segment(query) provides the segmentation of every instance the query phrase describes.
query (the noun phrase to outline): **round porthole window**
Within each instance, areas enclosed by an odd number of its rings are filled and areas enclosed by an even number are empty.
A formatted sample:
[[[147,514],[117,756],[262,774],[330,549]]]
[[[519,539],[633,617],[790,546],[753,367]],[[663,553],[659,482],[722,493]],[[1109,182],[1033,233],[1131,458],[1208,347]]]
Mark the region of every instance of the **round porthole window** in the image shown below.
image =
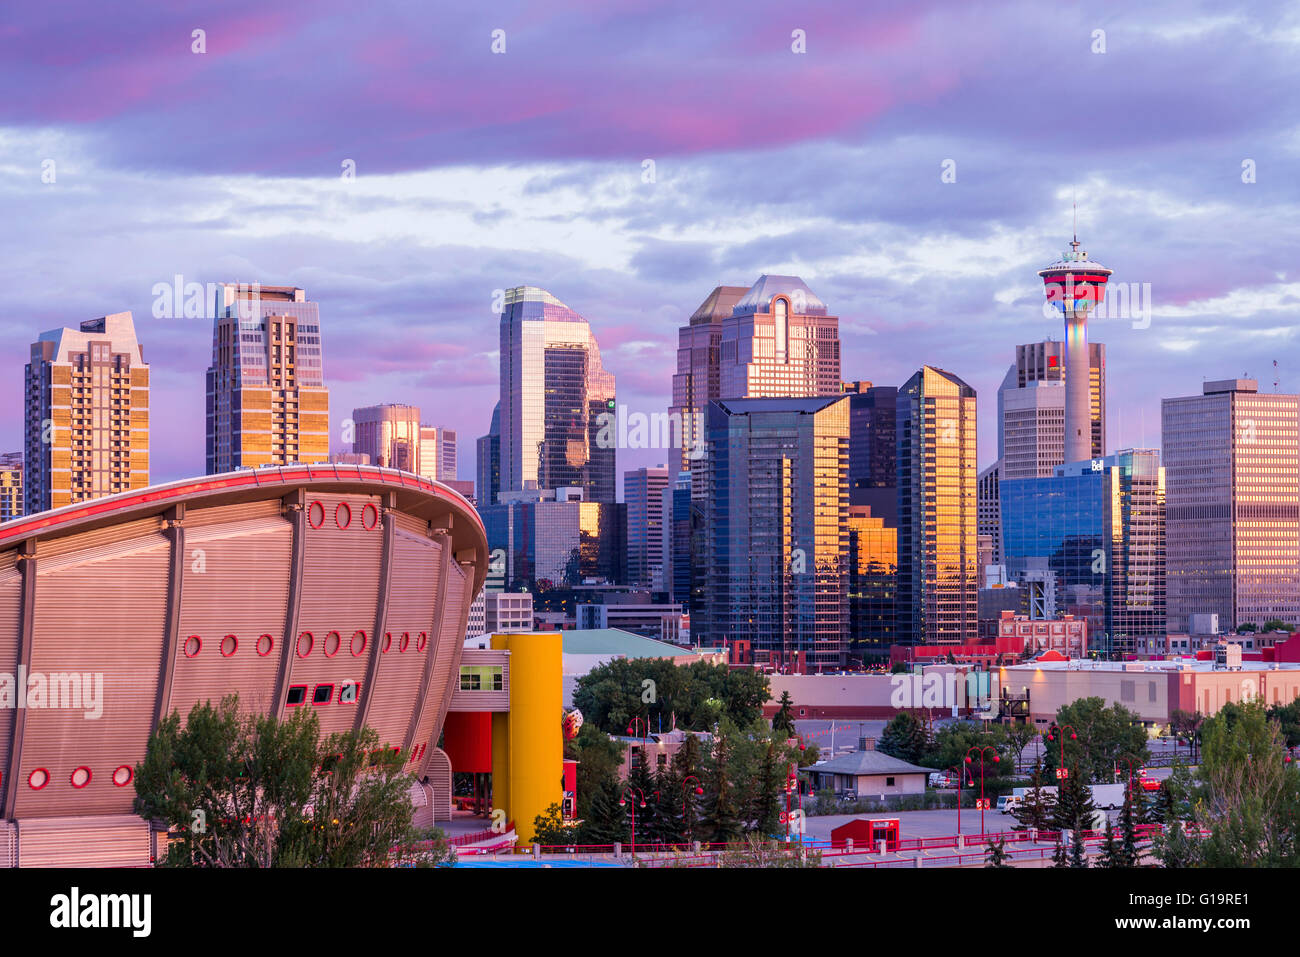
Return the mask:
[[[34,790],[39,790],[45,787],[49,782],[49,774],[47,769],[43,768],[36,768],[29,774],[29,786]]]
[[[133,769],[127,765],[122,765],[115,769],[112,776],[113,785],[120,787],[125,787],[133,780]]]
[[[310,654],[314,645],[314,637],[311,632],[305,631],[299,635],[296,645],[296,650],[298,657],[305,658]]]
[[[350,652],[354,657],[358,657],[363,654],[368,643],[367,634],[362,630],[357,630],[352,637],[350,643]]]
[[[326,636],[324,643],[323,652],[326,657],[333,657],[338,653],[341,643],[341,637],[338,631],[332,630]]]
[[[238,646],[238,640],[236,635],[229,634],[223,637],[220,647],[220,652],[223,657],[230,657],[234,655]]]
[[[70,778],[70,782],[73,788],[80,789],[85,788],[90,782],[92,778],[92,772],[87,766],[80,766],[73,770]]]
[[[350,507],[346,502],[340,502],[336,507],[334,517],[337,527],[341,529],[347,529],[350,525],[352,519],[352,515]]]
[[[401,637],[399,648],[399,652],[404,652],[408,649],[410,642],[410,636],[408,632],[404,632]]]
[[[192,658],[197,656],[201,649],[201,638],[197,635],[190,635],[186,640],[184,647],[184,653],[187,658]]]
[[[257,641],[256,648],[258,655],[264,657],[270,654],[273,648],[274,640],[272,635],[263,633],[265,634],[260,635]]]
[[[308,507],[307,516],[309,525],[314,529],[321,527],[325,520],[325,509],[322,503],[318,501],[312,501]]]

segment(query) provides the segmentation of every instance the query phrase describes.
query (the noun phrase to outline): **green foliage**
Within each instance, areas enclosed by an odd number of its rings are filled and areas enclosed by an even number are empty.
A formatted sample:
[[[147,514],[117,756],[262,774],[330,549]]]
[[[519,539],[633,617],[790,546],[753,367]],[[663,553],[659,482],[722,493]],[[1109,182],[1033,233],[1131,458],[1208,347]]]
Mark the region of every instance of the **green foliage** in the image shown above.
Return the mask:
[[[714,665],[701,661],[678,667],[669,659],[634,659],[620,658],[596,668],[578,680],[573,702],[583,713],[587,724],[611,734],[626,734],[635,717],[647,721],[651,729],[670,729],[675,716],[677,729],[707,731],[724,716],[740,727],[747,727],[759,718],[770,693],[768,677],[753,671],[732,669],[725,664]]]
[[[730,868],[816,868],[821,866],[821,852],[808,849],[801,843],[788,843],[763,839],[755,835],[749,835],[735,848],[728,849],[721,855],[720,866]]]
[[[954,766],[968,768],[978,788],[980,777],[980,755],[970,752],[971,765],[964,764],[970,748],[994,747],[995,751],[985,752],[983,773],[986,784],[991,780],[1014,776],[1014,763],[1004,735],[999,725],[990,730],[975,722],[964,721],[948,723],[935,734],[932,747],[922,762],[925,766],[942,769]]]
[[[1035,767],[1031,778],[1030,789],[1026,793],[1024,798],[1010,813],[1023,828],[1043,830],[1051,828],[1054,820],[1053,811],[1056,800],[1056,793],[1048,784],[1041,761],[1035,763]]]
[[[793,702],[788,690],[783,690],[778,703],[779,707],[773,718],[772,725],[773,730],[782,733],[787,738],[793,738],[796,734],[793,716]]]
[[[996,841],[989,841],[987,845],[986,860],[985,868],[1007,868],[1011,866],[1007,862],[1007,854],[1005,846],[1005,840],[1000,838]]]
[[[1134,795],[1131,787],[1126,787],[1125,798],[1120,815],[1120,826],[1122,838],[1120,862],[1117,866],[1132,868],[1138,866],[1139,854],[1137,849],[1136,818]],[[1109,831],[1110,823],[1108,819],[1107,825]]]
[[[919,764],[926,756],[930,747],[926,728],[922,721],[911,711],[900,711],[886,725],[876,748],[883,753],[914,764]]]
[[[1300,747],[1300,697],[1286,705],[1276,704],[1269,708],[1267,714],[1269,719],[1277,723],[1287,748],[1293,748]]]
[[[626,746],[622,742],[615,740],[592,725],[584,723],[577,736],[565,744],[565,757],[578,761],[577,770],[577,789],[575,815],[581,821],[591,816],[593,800],[602,789],[615,789],[620,780],[623,755]]]
[[[1116,840],[1112,824],[1108,818],[1105,828],[1105,838],[1098,866],[1102,868],[1113,869],[1127,866],[1122,862],[1122,852]]]
[[[534,842],[544,846],[555,845],[563,845],[576,843],[577,829],[570,826],[564,821],[561,804],[553,803],[547,807],[546,811],[534,819]]]
[[[1107,708],[1103,698],[1091,697],[1078,700],[1058,710],[1056,725],[1064,729],[1064,744],[1065,766],[1072,769],[1077,766],[1086,779],[1085,783],[1113,781],[1115,766],[1126,766],[1126,760],[1136,767],[1146,763],[1150,757],[1147,745],[1147,736],[1138,715],[1118,704]],[[1048,755],[1057,757],[1052,763],[1059,765],[1061,741],[1045,741]],[[1072,726],[1078,739],[1071,738],[1067,726]]]
[[[1057,798],[1052,810],[1052,827],[1063,830],[1084,830],[1091,829],[1096,815],[1096,809],[1089,789],[1077,768],[1071,768],[1068,775],[1058,788]]]
[[[1264,632],[1283,631],[1292,631],[1292,626],[1277,618],[1268,620],[1264,623],[1261,630]]]
[[[317,716],[304,708],[282,723],[267,715],[240,714],[237,696],[230,695],[214,708],[210,701],[194,705],[182,730],[178,712],[163,719],[150,737],[144,761],[135,769],[136,814],[163,821],[176,836],[162,865],[216,867],[316,866],[347,867],[392,864],[392,851],[410,839],[413,808],[408,793],[412,780],[404,771],[402,757],[383,747],[372,729],[335,734],[320,742]]]

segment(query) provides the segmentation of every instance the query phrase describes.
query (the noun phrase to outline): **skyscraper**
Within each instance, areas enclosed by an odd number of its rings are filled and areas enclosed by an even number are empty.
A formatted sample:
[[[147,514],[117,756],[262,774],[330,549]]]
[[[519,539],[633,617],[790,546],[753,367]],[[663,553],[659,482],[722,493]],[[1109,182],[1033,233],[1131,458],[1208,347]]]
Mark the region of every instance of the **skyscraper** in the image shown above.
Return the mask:
[[[420,474],[432,480],[444,482],[455,481],[457,476],[457,433],[453,430],[424,423],[419,426],[419,452]]]
[[[323,379],[321,332],[317,304],[306,299],[304,290],[294,287],[266,287],[226,283],[218,287],[215,304],[212,364],[207,371],[207,436],[206,471],[211,474],[266,465],[327,462],[329,455],[329,417],[328,392]]]
[[[1006,455],[1008,419],[1017,431],[1013,444],[1020,460],[1015,466],[1015,478],[1028,477],[1027,466],[1030,461],[1047,464],[1037,474],[1050,475],[1055,466],[1065,461],[1065,392],[1027,393],[1019,390],[1031,389],[1038,383],[1059,383],[1062,390],[1066,381],[1066,343],[1048,340],[1016,346],[1016,362],[1010,367],[998,391],[998,442],[999,458]],[[1088,343],[1088,369],[1091,448],[1089,457],[1100,457],[1106,454],[1106,364],[1104,343]],[[1032,421],[1033,446],[1030,452],[1028,429]]]
[[[1168,631],[1188,633],[1192,614],[1218,614],[1221,627],[1232,629],[1247,623],[1261,625],[1272,618],[1300,625],[1300,395],[1259,393],[1256,380],[1233,379],[1203,383],[1203,395],[1162,400],[1162,448],[1166,477],[1166,554]]]
[[[976,641],[978,606],[976,475],[976,391],[953,374],[925,365],[899,391],[897,403],[898,477],[898,642],[905,644],[967,643]]]
[[[1089,644],[1108,656],[1127,654],[1158,654],[1164,650],[1166,608],[1165,543],[1165,474],[1158,450],[1126,450],[1107,457],[1059,465],[1051,477],[1002,480],[1001,489],[1004,552],[1009,575],[1027,588],[1032,617],[1072,614],[1089,621]]]
[[[29,514],[149,485],[149,374],[129,311],[82,322],[78,330],[67,328],[45,331],[31,347],[30,360],[25,369],[25,511]]]
[[[730,286],[717,286],[691,315],[687,325],[678,330],[677,370],[672,379],[673,399],[669,414],[680,424],[680,471],[689,472],[693,461],[690,450],[695,449],[697,459],[703,443],[703,419],[709,402],[719,398],[719,362],[723,321],[731,316],[733,307],[748,291],[748,287]]]
[[[694,514],[691,492],[692,480],[690,472],[683,471],[678,474],[670,486],[666,486],[662,494],[663,538],[663,567],[664,587],[671,601],[677,602],[687,611],[691,610],[692,594],[692,546],[698,542],[702,547],[702,536],[693,535],[692,519]]]
[[[827,307],[798,276],[761,276],[732,309],[732,315],[723,319],[719,355],[719,398],[829,396],[841,393],[838,317],[828,315]]]
[[[420,474],[423,467],[420,438],[420,411],[418,407],[399,404],[382,404],[353,410],[354,432],[353,453],[368,455],[372,465]]]
[[[438,469],[438,480],[443,481],[451,481],[457,479],[458,465],[458,444],[456,431],[445,427],[437,427],[436,450]]]
[[[889,526],[867,506],[849,505],[847,522],[849,533],[848,578],[849,631],[852,648],[855,652],[878,661],[886,657],[896,635],[897,621],[897,528]]]
[[[1087,315],[1094,307],[1102,302],[1111,270],[1089,259],[1076,237],[1061,258],[1038,272],[1043,281],[1048,302],[1060,312],[1064,319],[1066,356],[1065,445],[1065,462],[1076,462],[1093,457],[1092,401],[1090,394],[1090,377],[1075,374],[1091,366],[1090,351],[1087,336]]]
[[[664,530],[663,493],[668,485],[669,472],[667,466],[655,466],[626,471],[624,475],[624,496],[626,507],[627,583],[663,590],[663,540]]]
[[[599,346],[586,320],[544,289],[524,285],[506,291],[500,323],[500,491],[581,487],[588,502],[614,502],[616,493],[615,446],[608,423],[615,417],[615,377],[602,368]]]
[[[990,564],[1002,564],[1002,554],[999,488],[1001,476],[1001,461],[996,461],[977,474],[977,536],[988,536],[990,544]],[[980,569],[981,575],[985,569]]]
[[[869,507],[871,515],[883,518],[886,527],[897,528],[897,469],[896,408],[898,388],[888,386],[874,386],[870,381],[844,382],[841,389],[849,396],[850,409],[849,480],[850,505]]]
[[[847,462],[849,427],[847,398],[837,397],[726,399],[711,403],[707,415],[707,449],[691,473],[692,486],[698,481],[702,489],[705,588],[701,609],[692,608],[692,632],[711,642],[747,643],[756,658],[787,666],[802,658],[811,670],[844,665],[848,650],[847,570],[848,530]]]
[[[476,446],[476,492],[479,507],[497,503],[501,477],[500,470],[501,440],[500,431],[500,402],[494,406],[488,433],[478,438]]]

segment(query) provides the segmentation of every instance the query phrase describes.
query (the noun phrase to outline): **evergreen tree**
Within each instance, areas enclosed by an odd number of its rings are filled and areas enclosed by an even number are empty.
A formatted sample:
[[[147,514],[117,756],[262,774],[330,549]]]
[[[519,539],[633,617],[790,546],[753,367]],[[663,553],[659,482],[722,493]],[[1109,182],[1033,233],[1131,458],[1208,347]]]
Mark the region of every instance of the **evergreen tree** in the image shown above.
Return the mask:
[[[778,836],[782,806],[782,788],[784,777],[778,764],[775,742],[769,740],[762,754],[757,774],[754,780],[748,817],[754,824],[754,829],[764,837]]]
[[[1072,833],[1071,848],[1070,852],[1069,865],[1072,868],[1088,868],[1088,864],[1082,830],[1077,828]]]
[[[656,786],[655,775],[651,767],[651,760],[655,753],[651,751],[633,764],[624,792],[624,797],[628,803],[624,808],[635,831],[635,844],[640,845],[658,843],[662,830],[660,792]],[[634,810],[629,806],[634,802]],[[640,806],[644,800],[645,807]]]
[[[787,738],[792,738],[796,736],[792,710],[793,702],[788,690],[783,690],[779,702],[779,708],[772,721],[772,730],[780,732]]]
[[[1118,868],[1126,866],[1122,860],[1123,855],[1120,847],[1116,840],[1112,824],[1108,818],[1105,829],[1105,841],[1098,866],[1109,869]]]
[[[1053,811],[1053,826],[1062,830],[1084,830],[1092,827],[1096,814],[1090,791],[1075,767],[1070,769],[1068,774],[1061,784]]]
[[[910,763],[919,764],[929,750],[928,738],[924,724],[910,711],[901,711],[888,722],[877,745],[877,751]]]
[[[695,793],[704,788],[704,773],[699,739],[693,734],[687,737],[674,759],[674,768],[679,785],[682,806],[679,820],[684,840],[690,841],[698,839],[705,795]]]
[[[1056,796],[1054,790],[1046,786],[1041,759],[1036,762],[1031,779],[1031,789],[1027,791],[1022,801],[1012,809],[1012,816],[1022,828],[1043,830],[1051,828],[1053,823],[1053,811]]]
[[[588,816],[584,819],[573,839],[577,844],[595,845],[628,844],[630,840],[630,814],[627,808],[619,804],[622,794],[621,783],[607,780],[600,783],[591,798]]]
[[[1122,843],[1120,859],[1120,866],[1129,868],[1138,866],[1139,854],[1137,846],[1136,824],[1132,788],[1128,786],[1125,793],[1125,800],[1121,810],[1120,819],[1120,826],[1122,837]],[[1109,830],[1110,824],[1108,819],[1107,826]]]
[[[1181,822],[1176,819],[1171,819],[1163,834],[1157,837],[1153,843],[1153,852],[1164,868],[1181,869],[1196,866],[1199,862],[1198,849],[1186,833]]]
[[[999,839],[996,841],[989,841],[987,845],[986,868],[1007,868],[1011,866],[1007,862],[1007,856],[1004,839]]]
[[[1060,868],[1065,868],[1070,866],[1063,833],[1060,833],[1052,857],[1053,863],[1053,867]]]
[[[706,792],[712,797],[701,830],[709,835],[706,840],[717,843],[730,843],[740,837],[742,828],[730,775],[730,765],[731,747],[725,735],[715,739],[713,752],[707,763]]]

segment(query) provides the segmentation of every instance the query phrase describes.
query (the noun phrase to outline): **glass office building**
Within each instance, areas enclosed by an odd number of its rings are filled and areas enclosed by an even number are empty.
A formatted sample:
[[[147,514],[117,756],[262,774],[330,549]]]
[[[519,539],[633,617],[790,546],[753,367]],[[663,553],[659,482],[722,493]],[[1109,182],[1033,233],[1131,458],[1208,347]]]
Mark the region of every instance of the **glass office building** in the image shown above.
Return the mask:
[[[1165,480],[1158,450],[1125,450],[1111,456],[1057,466],[1052,477],[1000,481],[1004,558],[1010,578],[1032,587],[1050,583],[1045,592],[1054,592],[1054,607],[1042,609],[1048,618],[1070,613],[1089,622],[1089,644],[1105,656],[1159,654],[1165,651]]]
[[[577,490],[563,489],[539,493],[540,500],[507,501],[478,509],[486,528],[490,552],[504,551],[504,590],[537,592],[576,586],[587,580],[621,584],[626,562],[626,507],[622,504],[582,501]]]
[[[849,630],[852,651],[877,660],[887,656],[896,635],[897,603],[897,529],[886,524],[884,519],[874,515],[869,507],[850,505],[848,516],[849,543],[848,574]]]
[[[589,502],[614,502],[616,495],[615,442],[600,439],[601,426],[616,413],[614,376],[603,369],[599,347],[587,321],[546,290],[524,285],[506,291],[500,322],[500,422],[499,491],[580,487]],[[618,433],[606,427],[606,435]]]
[[[692,471],[692,485],[699,483],[697,499],[702,508],[704,592],[701,609],[692,608],[692,632],[713,643],[747,642],[754,653],[788,664],[801,654],[810,670],[843,666],[848,652],[848,497],[847,492],[848,400],[839,396],[813,398],[762,398],[723,400],[712,403],[707,413],[707,452]]]

